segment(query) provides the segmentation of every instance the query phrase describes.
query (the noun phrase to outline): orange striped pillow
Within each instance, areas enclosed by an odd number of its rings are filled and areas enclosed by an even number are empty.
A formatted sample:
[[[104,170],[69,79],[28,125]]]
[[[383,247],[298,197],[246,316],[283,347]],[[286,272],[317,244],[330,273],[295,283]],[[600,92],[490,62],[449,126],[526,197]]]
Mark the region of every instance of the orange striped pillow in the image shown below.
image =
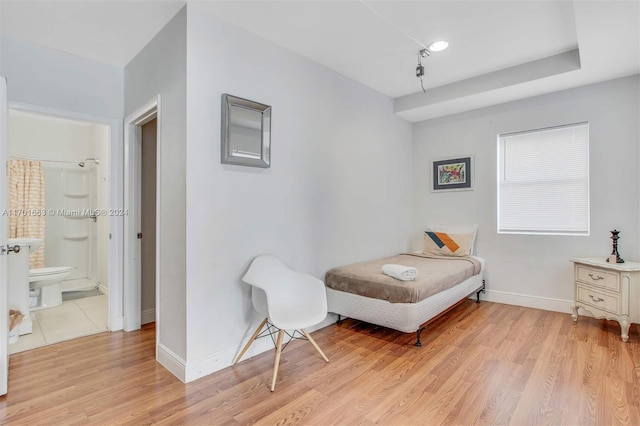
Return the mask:
[[[475,233],[455,234],[433,231],[425,231],[424,240],[423,254],[441,256],[469,256],[471,253],[473,241]]]

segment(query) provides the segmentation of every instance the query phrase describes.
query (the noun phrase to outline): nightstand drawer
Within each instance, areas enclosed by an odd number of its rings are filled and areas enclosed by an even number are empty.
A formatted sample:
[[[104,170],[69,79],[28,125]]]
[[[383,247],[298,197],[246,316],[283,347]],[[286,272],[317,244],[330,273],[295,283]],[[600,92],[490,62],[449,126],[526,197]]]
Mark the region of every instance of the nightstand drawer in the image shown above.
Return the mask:
[[[620,296],[606,293],[593,288],[592,286],[577,283],[576,290],[576,297],[578,301],[588,305],[613,314],[619,315],[621,312]]]
[[[588,284],[597,286],[617,292],[619,291],[619,282],[618,280],[619,274],[581,265],[577,267],[577,280],[581,281]]]

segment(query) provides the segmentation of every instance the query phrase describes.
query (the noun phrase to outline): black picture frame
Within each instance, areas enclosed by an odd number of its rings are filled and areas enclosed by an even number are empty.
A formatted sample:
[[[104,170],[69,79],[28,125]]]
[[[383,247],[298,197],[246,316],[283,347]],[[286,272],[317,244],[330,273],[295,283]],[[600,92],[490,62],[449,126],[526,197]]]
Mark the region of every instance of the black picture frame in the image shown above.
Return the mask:
[[[432,160],[432,192],[463,191],[473,190],[473,156],[462,156],[453,158]]]

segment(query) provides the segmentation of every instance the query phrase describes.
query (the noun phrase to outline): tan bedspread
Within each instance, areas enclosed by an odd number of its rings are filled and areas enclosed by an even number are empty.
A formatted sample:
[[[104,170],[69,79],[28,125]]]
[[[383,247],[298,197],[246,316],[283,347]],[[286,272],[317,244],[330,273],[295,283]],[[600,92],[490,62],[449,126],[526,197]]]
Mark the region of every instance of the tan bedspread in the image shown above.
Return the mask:
[[[415,303],[454,286],[480,272],[481,264],[477,259],[470,257],[435,257],[417,254],[401,254],[395,256],[333,268],[326,273],[325,280],[326,285],[332,289],[384,300],[394,303]],[[395,264],[414,267],[418,270],[418,278],[414,281],[401,281],[383,274],[381,270],[384,264]]]

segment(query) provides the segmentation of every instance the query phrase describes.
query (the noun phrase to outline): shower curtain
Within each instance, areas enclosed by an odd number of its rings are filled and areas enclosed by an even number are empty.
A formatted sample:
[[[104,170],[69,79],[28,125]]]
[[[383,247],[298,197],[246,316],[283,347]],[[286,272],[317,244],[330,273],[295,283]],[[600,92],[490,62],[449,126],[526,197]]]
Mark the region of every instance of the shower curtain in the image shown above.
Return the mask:
[[[9,238],[27,237],[44,239],[45,229],[45,196],[44,177],[41,163],[37,161],[10,159],[8,163],[9,171],[9,182],[8,201],[10,213],[9,218]],[[30,268],[44,268],[44,244],[38,250],[30,255]]]

